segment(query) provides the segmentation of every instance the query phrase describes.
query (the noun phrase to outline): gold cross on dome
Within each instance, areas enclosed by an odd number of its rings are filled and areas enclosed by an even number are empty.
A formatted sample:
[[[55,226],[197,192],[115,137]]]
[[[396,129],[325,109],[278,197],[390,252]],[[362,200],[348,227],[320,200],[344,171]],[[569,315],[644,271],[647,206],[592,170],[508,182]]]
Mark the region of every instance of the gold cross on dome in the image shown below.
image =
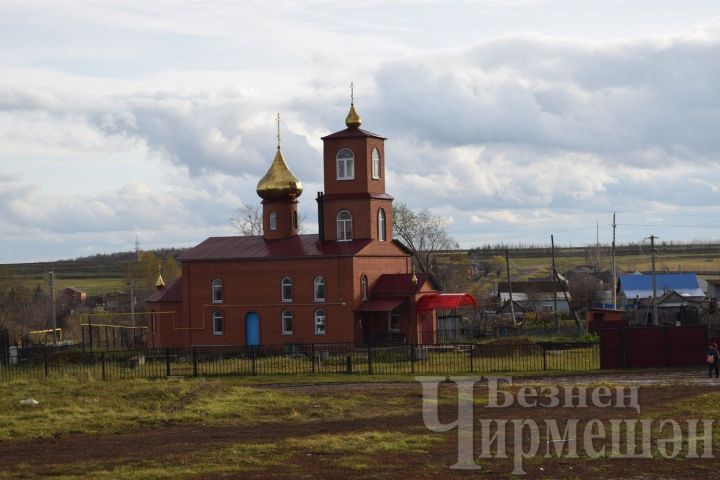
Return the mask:
[[[277,148],[280,149],[280,143],[281,139],[280,132],[280,115],[278,112],[276,117],[277,127]]]
[[[351,82],[351,86],[350,84],[351,90],[351,105],[354,104],[354,82]]]

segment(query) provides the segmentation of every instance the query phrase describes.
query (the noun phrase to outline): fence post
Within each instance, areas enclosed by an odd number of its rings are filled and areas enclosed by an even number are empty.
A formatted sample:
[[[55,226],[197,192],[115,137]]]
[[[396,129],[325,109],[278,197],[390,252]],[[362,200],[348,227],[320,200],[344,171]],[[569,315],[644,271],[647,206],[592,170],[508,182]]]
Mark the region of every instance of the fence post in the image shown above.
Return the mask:
[[[411,343],[410,346],[411,366],[411,370],[412,374],[415,374],[415,369],[416,353],[415,344]]]
[[[105,352],[101,352],[101,378],[102,380],[106,380],[106,363]]]
[[[46,349],[44,352],[44,369],[45,377],[48,377],[48,355]]]
[[[368,359],[368,374],[372,375],[373,374],[372,361],[372,350],[371,341],[369,341],[368,344],[368,349],[367,353]]]
[[[316,373],[316,362],[315,343],[311,344],[311,348],[312,368],[312,372],[313,374]]]
[[[257,374],[256,369],[256,347],[251,347],[251,351],[252,369],[252,375],[256,375]]]
[[[166,348],[165,356],[166,370],[166,377],[168,377],[171,375],[170,358],[170,349]]]
[[[193,347],[192,350],[193,373],[193,376],[197,377],[198,375],[198,364],[197,351],[197,347]]]
[[[351,374],[352,372],[352,355],[347,355],[346,358],[346,372],[347,374]]]
[[[469,353],[470,373],[474,372],[474,353],[475,345],[470,345]]]

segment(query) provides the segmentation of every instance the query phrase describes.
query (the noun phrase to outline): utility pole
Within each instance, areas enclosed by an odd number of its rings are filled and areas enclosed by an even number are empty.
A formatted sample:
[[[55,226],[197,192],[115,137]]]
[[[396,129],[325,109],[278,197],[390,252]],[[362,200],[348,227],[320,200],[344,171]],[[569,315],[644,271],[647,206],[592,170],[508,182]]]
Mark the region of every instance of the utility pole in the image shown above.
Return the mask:
[[[652,275],[652,288],[653,292],[652,297],[652,306],[653,310],[652,317],[654,325],[659,325],[658,309],[657,302],[656,270],[656,258],[655,239],[660,238],[654,235],[650,235],[651,247],[651,253]]]
[[[617,282],[615,250],[616,242],[616,215],[613,211],[613,219],[612,226],[613,230],[612,245],[612,250],[611,254],[612,258],[612,299],[613,309],[617,310]]]
[[[553,300],[553,308],[555,321],[555,325],[556,333],[560,331],[559,318],[559,313],[557,307],[557,289],[555,285],[557,275],[556,271],[555,260],[554,237],[551,233],[551,241],[552,263],[552,278]]]
[[[135,347],[136,322],[135,313],[135,309],[134,286],[134,282],[132,274],[132,265],[129,261],[129,277],[130,299],[130,310],[131,320],[133,328],[132,330],[133,340],[132,339],[133,346],[133,350]]]
[[[52,269],[49,273],[49,286],[50,294],[51,326],[52,332],[53,346],[57,346],[56,323],[55,295],[54,280],[54,272]]]
[[[517,325],[514,309],[513,299],[512,292],[512,285],[510,276],[509,261],[509,254],[507,249],[505,249],[506,270],[507,274],[508,285],[509,293],[509,301],[513,323],[515,325]]]

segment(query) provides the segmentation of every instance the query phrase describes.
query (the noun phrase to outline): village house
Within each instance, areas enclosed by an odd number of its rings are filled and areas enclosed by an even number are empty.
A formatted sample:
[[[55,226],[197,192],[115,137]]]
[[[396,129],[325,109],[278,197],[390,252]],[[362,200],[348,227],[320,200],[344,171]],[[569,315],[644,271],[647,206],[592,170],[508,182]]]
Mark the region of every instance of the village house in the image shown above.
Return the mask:
[[[393,238],[392,198],[385,190],[385,138],[360,128],[361,120],[351,102],[344,129],[323,138],[323,157],[324,191],[317,194],[318,234],[298,234],[298,200],[303,192],[302,184],[287,165],[279,144],[270,168],[257,185],[257,194],[262,199],[263,236],[212,237],[181,254],[181,276],[146,299],[147,308],[151,315],[149,345],[159,347],[221,345],[260,345],[347,342],[361,343],[387,341],[395,342],[430,343],[437,339],[437,318],[435,310],[476,304],[471,294],[442,294],[429,276],[414,273],[410,251]]]

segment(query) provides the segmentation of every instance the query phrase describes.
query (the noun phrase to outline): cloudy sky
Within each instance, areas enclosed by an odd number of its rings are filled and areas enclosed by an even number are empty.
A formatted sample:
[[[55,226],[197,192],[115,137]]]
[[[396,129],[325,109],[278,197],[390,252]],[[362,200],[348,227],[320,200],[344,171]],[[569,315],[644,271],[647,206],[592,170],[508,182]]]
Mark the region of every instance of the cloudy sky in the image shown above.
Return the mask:
[[[259,204],[254,187],[273,159],[275,140],[274,112],[281,112],[285,160],[306,185],[301,205],[311,232],[315,230],[314,192],[321,190],[321,136],[344,128],[351,79],[356,83],[356,105],[367,129],[389,137],[386,148],[388,191],[399,201],[449,218],[451,233],[465,248],[490,243],[547,243],[552,232],[559,244],[579,245],[595,241],[597,223],[601,242],[610,241],[612,211],[618,212],[618,240],[627,243],[656,233],[665,241],[720,238],[720,11],[718,1],[572,0],[364,0],[253,1],[113,0],[2,0],[0,10],[0,263],[49,260],[132,249],[137,236],[143,248],[191,246],[210,236],[234,234],[227,221],[241,204]]]

